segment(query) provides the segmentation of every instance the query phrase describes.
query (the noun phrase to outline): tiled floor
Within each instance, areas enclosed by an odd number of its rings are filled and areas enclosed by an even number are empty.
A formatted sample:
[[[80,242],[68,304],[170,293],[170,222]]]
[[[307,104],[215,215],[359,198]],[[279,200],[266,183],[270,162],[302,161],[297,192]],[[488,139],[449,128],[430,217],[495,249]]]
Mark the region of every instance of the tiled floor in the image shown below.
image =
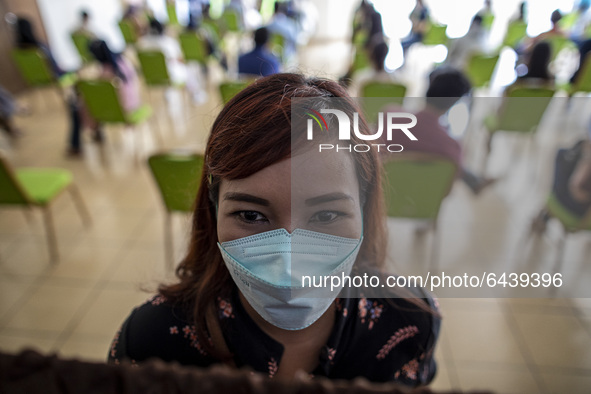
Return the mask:
[[[211,89],[209,102],[172,115],[174,121],[170,123],[161,94],[152,94],[157,112],[150,125],[159,122],[162,141],[158,141],[157,127],[141,128],[124,136],[116,126],[108,129],[108,142],[102,148],[85,141],[85,159],[74,160],[63,157],[68,125],[63,108],[52,91],[24,95],[19,98],[32,104],[33,115],[17,120],[25,135],[13,146],[0,136],[0,147],[15,166],[56,166],[71,170],[93,217],[92,227],[84,228],[68,196],[62,196],[53,207],[61,257],[59,264],[49,265],[40,213],[35,212],[30,223],[20,210],[0,210],[0,349],[13,352],[31,346],[46,352],[56,351],[65,357],[80,357],[91,360],[104,360],[113,334],[134,305],[143,301],[159,282],[171,278],[165,270],[162,233],[163,211],[157,191],[142,160],[135,160],[129,153],[130,145],[143,139],[140,150],[148,151],[185,146],[202,149],[210,126],[220,106],[217,94]],[[437,354],[440,370],[432,387],[438,389],[489,389],[504,393],[586,393],[591,391],[591,301],[587,299],[440,299],[444,320]],[[463,263],[501,264],[509,270],[523,259],[523,238],[530,220],[547,193],[550,175],[543,175],[532,185],[522,182],[524,169],[533,160],[529,150],[508,176],[478,197],[472,196],[464,185],[458,182],[442,209],[439,228],[441,239],[439,262],[441,269]],[[427,261],[426,246],[413,239],[413,226],[390,220],[393,269],[403,272]],[[567,145],[584,131],[580,124],[558,136],[553,127],[542,128],[537,143],[541,174],[550,174],[555,147]],[[565,263],[584,273],[591,254],[589,235],[574,235],[567,244]],[[555,250],[556,228],[551,228],[549,236],[530,246],[529,257],[542,270],[548,270]],[[329,63],[326,55],[314,63],[309,56],[299,68],[323,75],[339,75],[342,67]],[[188,217],[177,217],[175,223],[176,257],[180,257],[186,243]],[[491,164],[492,173],[502,168],[507,158],[497,153]],[[337,42],[335,54],[344,57]],[[558,110],[556,117],[565,120],[565,114]],[[323,48],[309,48],[309,53],[316,53]]]

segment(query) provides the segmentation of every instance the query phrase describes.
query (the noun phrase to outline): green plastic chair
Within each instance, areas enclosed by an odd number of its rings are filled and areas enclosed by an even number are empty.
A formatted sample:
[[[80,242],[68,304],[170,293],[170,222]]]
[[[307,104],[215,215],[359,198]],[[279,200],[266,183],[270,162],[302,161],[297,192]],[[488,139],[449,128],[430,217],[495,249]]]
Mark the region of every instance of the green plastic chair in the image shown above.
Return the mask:
[[[231,32],[240,32],[240,29],[241,31],[239,17],[238,13],[232,10],[225,10],[223,14],[222,15],[222,20],[226,31]]]
[[[271,35],[270,43],[272,52],[283,62],[285,57],[285,39],[283,35],[276,33],[275,33]]]
[[[492,145],[492,139],[496,133],[501,131],[534,135],[535,132],[545,112],[555,93],[555,89],[546,87],[537,87],[517,86],[508,89],[506,98],[499,111],[496,115],[489,116],[484,119],[484,125],[488,134],[486,154],[484,156],[484,168],[486,168]]]
[[[527,23],[523,21],[513,21],[508,25],[507,30],[505,37],[503,41],[503,45],[511,48],[515,48],[526,36],[527,28]]]
[[[102,123],[121,123],[134,126],[148,119],[152,112],[150,106],[144,105],[133,111],[128,113],[123,110],[114,83],[108,80],[86,80],[78,82],[77,86],[92,117],[96,120]]]
[[[137,42],[138,36],[137,38],[137,33],[133,25],[130,21],[126,20],[121,20],[118,24],[121,32],[123,36],[124,40],[127,45],[133,45]]]
[[[449,193],[453,184],[458,168],[451,160],[428,154],[412,153],[414,154],[404,154],[395,159],[387,161],[383,164],[384,172],[384,188],[386,203],[386,210],[388,217],[429,221],[434,234],[432,246],[431,266],[434,270],[438,253],[438,245],[437,222],[442,202]]]
[[[447,26],[445,25],[437,24],[433,23],[429,23],[427,27],[424,35],[422,40],[422,44],[426,46],[447,45],[448,39],[446,32]]]
[[[206,64],[209,56],[207,52],[206,44],[204,39],[194,32],[183,32],[178,36],[183,55],[186,61],[196,61],[201,64]]]
[[[149,157],[148,164],[159,190],[166,210],[165,215],[165,250],[167,262],[170,269],[173,265],[172,212],[191,212],[199,189],[200,182],[204,159],[202,155],[190,152],[168,152],[155,154]]]
[[[494,23],[495,17],[493,13],[491,12],[486,12],[482,17],[482,27],[486,29],[487,30],[491,30]]]
[[[71,172],[57,168],[27,168],[13,169],[6,159],[0,155],[0,205],[25,208],[25,209],[40,208],[43,214],[51,263],[56,263],[59,259],[58,247],[50,207],[53,202],[63,191],[68,191],[71,195],[78,211],[85,225],[90,225],[91,221],[90,216],[80,195],[74,183]]]
[[[570,97],[577,93],[591,93],[591,54],[588,54],[586,57],[581,70],[580,70],[578,75],[576,81],[567,88]]]
[[[552,60],[555,60],[562,51],[566,49],[570,49],[575,50],[577,46],[567,37],[555,35],[544,40],[549,43],[552,51]]]
[[[498,61],[499,55],[490,56],[482,54],[475,54],[470,57],[466,66],[466,73],[472,85],[472,87],[477,88],[486,86],[490,81]]]
[[[175,2],[171,2],[173,3],[167,3],[166,6],[167,13],[168,17],[168,21],[170,25],[174,26],[178,26],[179,24],[178,16],[177,15],[176,6]]]
[[[141,69],[145,81],[148,86],[171,86],[171,80],[168,71],[165,57],[161,51],[153,50],[138,50],[137,54]]]
[[[224,104],[228,103],[236,94],[248,86],[251,83],[248,81],[225,81],[227,82],[222,82],[219,86],[220,95]]]
[[[89,49],[89,44],[91,40],[89,36],[82,33],[72,33],[71,36],[73,42],[79,54],[83,64],[89,63],[94,59]]]
[[[591,209],[581,218],[576,217],[561,204],[554,194],[551,194],[546,203],[546,210],[551,218],[557,219],[561,224],[563,231],[562,235],[558,241],[557,246],[557,251],[554,272],[561,272],[561,268],[566,240],[569,235],[581,231],[591,231]]]
[[[355,48],[355,52],[352,63],[351,68],[351,75],[360,70],[362,70],[371,67],[371,62],[367,53],[363,48]]]
[[[392,83],[375,81],[371,81],[364,84],[361,88],[361,97],[371,99],[369,100],[363,100],[363,110],[369,123],[376,123],[378,114],[386,105],[393,104],[402,105],[407,89],[405,85],[392,82]]]
[[[13,59],[23,78],[30,87],[46,86],[54,84],[56,80],[45,55],[42,51],[37,48],[29,48],[25,49],[13,49],[11,52]]]

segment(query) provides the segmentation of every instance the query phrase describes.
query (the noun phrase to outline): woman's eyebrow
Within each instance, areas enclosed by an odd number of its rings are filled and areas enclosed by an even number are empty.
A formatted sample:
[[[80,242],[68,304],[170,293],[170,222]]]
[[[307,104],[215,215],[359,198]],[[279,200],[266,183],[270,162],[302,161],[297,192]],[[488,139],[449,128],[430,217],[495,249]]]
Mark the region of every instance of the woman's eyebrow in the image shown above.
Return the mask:
[[[229,192],[224,195],[224,200],[237,201],[242,202],[246,202],[264,206],[269,206],[270,204],[268,200],[248,194],[244,193],[233,192]]]
[[[334,201],[341,200],[349,200],[354,201],[353,197],[345,193],[336,192],[334,193],[330,193],[311,198],[305,200],[305,203],[307,206],[311,206]]]

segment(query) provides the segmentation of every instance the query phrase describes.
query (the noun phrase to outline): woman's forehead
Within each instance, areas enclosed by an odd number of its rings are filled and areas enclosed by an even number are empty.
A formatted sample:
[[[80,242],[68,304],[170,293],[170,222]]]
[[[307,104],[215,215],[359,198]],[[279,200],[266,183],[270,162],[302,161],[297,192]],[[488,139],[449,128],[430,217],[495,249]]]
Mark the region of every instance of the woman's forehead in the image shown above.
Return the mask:
[[[351,154],[339,152],[320,152],[307,151],[268,166],[246,178],[234,180],[222,180],[221,189],[222,194],[228,192],[234,192],[248,193],[256,195],[282,195],[289,194],[292,199],[305,199],[322,194],[339,192],[348,194],[358,200],[359,184],[355,167]]]

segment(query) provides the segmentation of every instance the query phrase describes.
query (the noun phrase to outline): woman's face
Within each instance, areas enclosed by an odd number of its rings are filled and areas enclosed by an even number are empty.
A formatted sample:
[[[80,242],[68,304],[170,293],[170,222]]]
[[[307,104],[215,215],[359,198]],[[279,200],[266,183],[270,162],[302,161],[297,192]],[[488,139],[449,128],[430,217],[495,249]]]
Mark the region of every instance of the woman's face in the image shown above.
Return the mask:
[[[265,168],[244,179],[230,180],[223,179],[220,184],[218,206],[217,227],[219,242],[225,242],[267,231],[284,228],[290,233],[297,228],[344,237],[360,239],[362,230],[362,219],[359,186],[353,160],[349,153],[321,152],[308,151]]]

